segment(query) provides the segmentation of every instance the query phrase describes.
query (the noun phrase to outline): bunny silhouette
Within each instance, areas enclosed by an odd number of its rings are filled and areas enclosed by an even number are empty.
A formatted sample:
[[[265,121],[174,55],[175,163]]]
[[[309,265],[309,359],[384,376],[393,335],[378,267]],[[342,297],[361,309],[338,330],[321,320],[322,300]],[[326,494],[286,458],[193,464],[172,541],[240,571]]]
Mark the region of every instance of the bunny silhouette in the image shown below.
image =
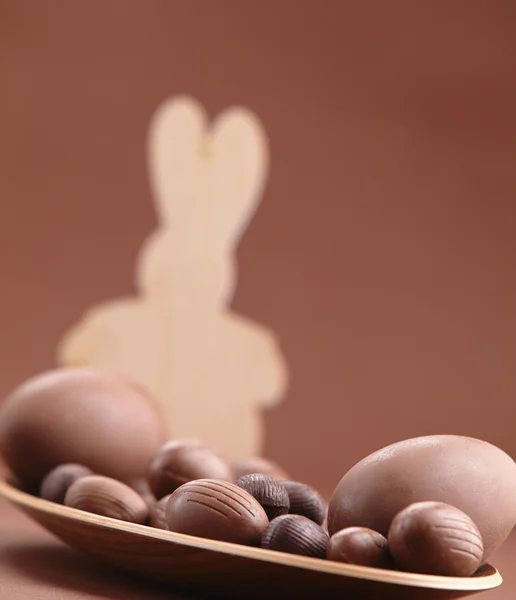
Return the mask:
[[[134,297],[116,299],[90,309],[64,336],[58,348],[58,362],[63,365],[87,364],[113,369],[126,374],[147,387],[162,403],[171,435],[175,437],[198,437],[214,444],[234,458],[244,458],[260,453],[264,436],[262,410],[280,401],[288,383],[287,367],[274,334],[263,326],[231,311],[229,307],[236,285],[235,249],[262,197],[268,171],[268,148],[265,134],[257,118],[248,110],[235,107],[222,112],[210,126],[202,106],[193,98],[181,96],[167,100],[156,112],[149,131],[148,164],[152,191],[159,225],[144,243],[138,256],[135,274],[137,293]]]

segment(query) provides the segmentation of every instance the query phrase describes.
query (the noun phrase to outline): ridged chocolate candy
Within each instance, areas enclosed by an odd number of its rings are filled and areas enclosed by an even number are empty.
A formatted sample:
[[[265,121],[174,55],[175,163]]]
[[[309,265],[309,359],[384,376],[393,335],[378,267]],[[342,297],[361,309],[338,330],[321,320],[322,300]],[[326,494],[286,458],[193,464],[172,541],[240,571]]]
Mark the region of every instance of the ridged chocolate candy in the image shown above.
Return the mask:
[[[246,475],[237,480],[236,484],[249,493],[261,504],[270,520],[289,512],[290,504],[288,492],[282,483],[267,475],[257,473]]]
[[[92,475],[80,479],[71,485],[65,496],[65,504],[70,507],[107,517],[140,524],[146,524],[148,516],[148,507],[144,500],[137,492],[127,485],[119,481],[103,476]]]
[[[170,496],[166,508],[166,521],[170,530],[176,532],[205,538],[255,546],[260,544],[261,537],[270,522],[263,508],[253,496],[234,484],[222,481],[206,479],[189,482],[180,487]]]
[[[328,534],[318,525],[313,521],[303,516],[290,514],[278,517],[272,521],[262,537],[262,548],[294,554],[318,558],[324,558],[326,554],[326,550],[329,539]]]
[[[412,504],[397,515],[391,525],[388,536],[390,551],[398,566],[411,572],[449,576],[471,576],[479,567],[483,558],[483,542],[477,527],[469,517],[458,509],[447,504],[429,501]]]
[[[292,481],[282,481],[282,484],[288,492],[290,505],[289,513],[304,516],[320,525],[324,522],[326,515],[326,504],[321,496],[315,489],[308,485],[300,482]]]

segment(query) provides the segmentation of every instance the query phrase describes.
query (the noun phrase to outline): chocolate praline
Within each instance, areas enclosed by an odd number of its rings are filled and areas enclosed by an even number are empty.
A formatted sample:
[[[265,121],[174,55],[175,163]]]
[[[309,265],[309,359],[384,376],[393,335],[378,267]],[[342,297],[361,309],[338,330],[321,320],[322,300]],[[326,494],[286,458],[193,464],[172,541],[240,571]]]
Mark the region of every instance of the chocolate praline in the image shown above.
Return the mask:
[[[269,476],[261,474],[250,474],[244,476],[237,480],[236,484],[249,493],[261,504],[270,520],[289,512],[290,504],[288,492],[282,483]]]

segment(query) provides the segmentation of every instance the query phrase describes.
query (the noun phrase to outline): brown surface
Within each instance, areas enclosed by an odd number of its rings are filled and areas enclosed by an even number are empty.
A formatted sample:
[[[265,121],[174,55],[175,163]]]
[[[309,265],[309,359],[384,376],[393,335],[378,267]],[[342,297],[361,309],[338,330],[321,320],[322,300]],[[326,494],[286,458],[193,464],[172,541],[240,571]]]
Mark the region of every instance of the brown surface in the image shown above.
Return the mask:
[[[162,599],[172,600],[182,597],[157,586],[130,576],[104,565],[69,548],[2,501],[0,501],[0,579],[2,583],[0,597],[11,600],[23,600],[27,598],[36,598],[40,600],[71,600],[100,598],[114,600],[147,600]]]
[[[57,341],[88,305],[132,291],[132,262],[143,239],[155,226],[144,159],[146,129],[157,104],[171,94],[189,92],[200,98],[212,115],[229,104],[242,103],[258,113],[271,137],[272,171],[264,201],[239,249],[240,280],[234,307],[278,331],[293,376],[287,401],[268,415],[266,452],[299,478],[325,489],[334,485],[347,468],[374,449],[403,438],[430,433],[457,433],[486,438],[516,455],[514,358],[516,354],[516,238],[514,234],[516,182],[516,40],[513,35],[516,7],[512,0],[413,1],[345,3],[338,0],[263,0],[242,4],[240,0],[149,0],[144,4],[126,0],[58,1],[0,0],[0,272],[2,276],[0,319],[2,358],[0,396],[28,375],[52,365]],[[3,557],[13,545],[14,557],[0,561],[0,574],[12,600],[29,596],[39,584],[38,598],[51,593],[52,577],[68,578],[80,566],[71,559],[69,569],[55,569],[44,557],[37,585],[19,565],[24,552],[34,564],[47,538],[1,512],[9,527],[0,541]],[[485,598],[513,598],[516,581],[511,582],[513,539],[494,563],[507,573],[508,583]],[[87,568],[82,586],[95,586]],[[62,551],[52,549],[61,565]]]

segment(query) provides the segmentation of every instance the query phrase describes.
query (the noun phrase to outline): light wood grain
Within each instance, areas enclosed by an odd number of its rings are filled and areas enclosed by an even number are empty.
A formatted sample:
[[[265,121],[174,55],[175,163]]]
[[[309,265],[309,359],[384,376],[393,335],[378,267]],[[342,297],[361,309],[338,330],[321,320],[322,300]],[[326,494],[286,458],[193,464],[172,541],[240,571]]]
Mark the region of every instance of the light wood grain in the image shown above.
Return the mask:
[[[148,167],[158,226],[142,244],[135,265],[135,295],[108,300],[88,309],[65,334],[58,347],[58,363],[64,366],[84,365],[101,367],[120,372],[143,384],[161,402],[171,438],[199,437],[235,459],[247,458],[262,453],[264,438],[263,410],[278,404],[284,397],[288,382],[288,368],[275,333],[266,326],[233,311],[231,303],[237,284],[236,247],[260,204],[268,176],[269,148],[266,132],[255,113],[241,107],[228,107],[211,122],[203,106],[195,98],[181,96],[168,99],[158,108],[149,128],[148,145]]]
[[[286,554],[187,536],[91,514],[48,502],[18,490],[6,481],[0,481],[0,495],[6,498],[41,525],[71,546],[119,567],[157,580],[170,583],[176,589],[226,597],[251,598],[353,598],[415,600],[440,600],[462,597],[499,586],[502,582],[500,574],[491,565],[484,565],[475,576],[468,578],[456,578],[421,575],[356,566]]]

